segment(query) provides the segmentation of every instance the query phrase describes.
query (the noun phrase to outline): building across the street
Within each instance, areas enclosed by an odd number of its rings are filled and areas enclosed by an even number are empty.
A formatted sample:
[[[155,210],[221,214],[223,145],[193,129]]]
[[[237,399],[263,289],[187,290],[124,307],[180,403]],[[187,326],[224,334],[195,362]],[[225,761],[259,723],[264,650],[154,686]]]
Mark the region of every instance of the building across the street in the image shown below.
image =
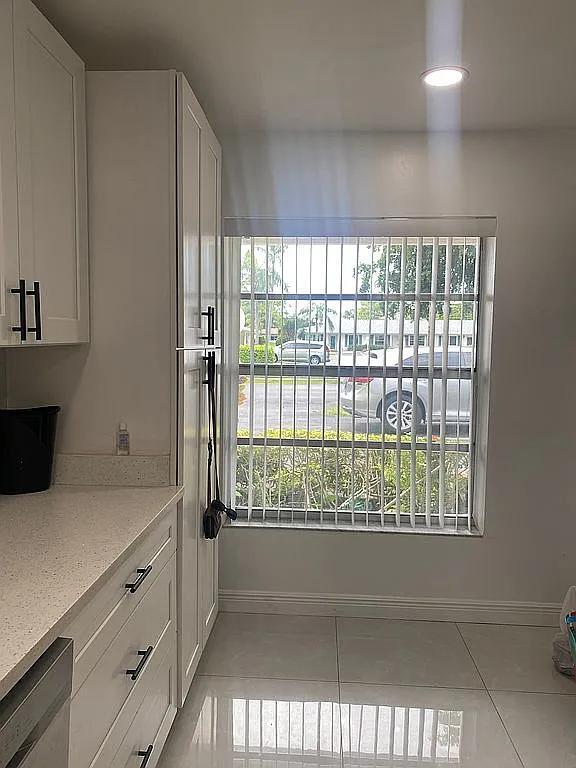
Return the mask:
[[[398,319],[390,319],[386,322],[382,318],[367,320],[342,318],[341,320],[332,320],[332,326],[326,329],[325,335],[323,326],[317,329],[313,326],[299,331],[298,338],[311,341],[325,342],[332,351],[349,351],[363,347],[377,348],[398,348],[400,339],[400,323]],[[448,346],[453,347],[471,347],[473,342],[473,320],[451,319],[448,323]],[[403,328],[403,347],[413,346],[415,341],[415,323],[411,320],[405,320]],[[427,320],[421,320],[418,326],[418,346],[429,346],[429,324]],[[444,321],[440,319],[435,322],[434,347],[441,347],[443,343]]]

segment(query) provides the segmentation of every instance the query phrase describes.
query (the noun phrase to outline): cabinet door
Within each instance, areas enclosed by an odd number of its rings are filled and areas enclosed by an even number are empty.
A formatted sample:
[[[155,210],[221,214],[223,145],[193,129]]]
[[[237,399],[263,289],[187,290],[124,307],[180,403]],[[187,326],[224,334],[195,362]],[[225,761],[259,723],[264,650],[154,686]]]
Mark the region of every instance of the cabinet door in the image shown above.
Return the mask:
[[[68,343],[88,341],[88,283],[86,193],[84,66],[77,55],[29,0],[14,0],[14,67],[17,158],[20,270],[30,292],[36,280],[39,284],[41,315],[41,343]],[[34,297],[28,296],[28,325],[38,327],[38,308]],[[30,332],[28,336],[30,343],[38,343],[39,333]]]
[[[201,302],[204,309],[209,306],[214,307],[216,311],[216,344],[220,344],[220,308],[219,303],[220,289],[221,225],[221,148],[210,126],[206,125],[202,130],[201,139],[201,172],[200,195],[201,230],[201,269],[200,274],[201,296]]]
[[[20,344],[19,334],[12,331],[12,326],[18,325],[18,295],[12,294],[10,290],[17,288],[20,274],[18,252],[16,158],[14,100],[12,29],[12,4],[4,1],[0,6],[0,345]]]
[[[219,290],[221,150],[200,106],[184,77],[180,74],[178,84],[178,104],[179,146],[178,169],[179,219],[178,290],[179,299],[178,338],[179,346],[191,349],[204,347],[207,328],[206,318],[203,314],[209,305],[215,307],[217,328],[219,323]],[[218,541],[206,541],[200,531],[198,543],[198,608],[200,619],[202,647],[208,637],[217,613],[218,573]],[[206,502],[206,482],[208,414],[206,388],[202,386],[199,422],[197,426],[195,459],[199,461],[200,473],[197,482],[190,487],[190,493],[200,498],[198,529],[201,530],[202,516]],[[179,478],[186,484],[184,477],[189,468],[183,467]],[[184,417],[183,431],[187,430],[188,416]]]
[[[179,377],[181,384],[180,400],[182,413],[181,468],[180,478],[184,488],[183,498],[179,505],[178,587],[179,593],[179,663],[180,673],[178,698],[181,706],[184,702],[197,667],[202,650],[202,637],[199,598],[199,541],[201,534],[201,525],[205,502],[205,494],[200,490],[205,486],[206,466],[200,463],[200,452],[202,421],[201,413],[203,402],[203,364],[201,352],[180,351],[178,355]]]
[[[178,345],[188,349],[203,346],[202,334],[202,307],[200,281],[200,162],[202,123],[201,109],[190,87],[182,75],[179,75],[178,94],[179,155],[177,172],[179,195],[179,251],[178,287],[179,295]]]
[[[201,300],[204,307],[215,307],[215,344],[220,343],[220,231],[221,222],[220,199],[221,169],[221,149],[209,125],[205,124],[201,134],[201,172],[200,195],[201,230]],[[218,612],[218,540],[200,539],[200,583],[203,644],[207,642]],[[217,351],[217,382],[219,381],[220,365],[220,353]],[[221,457],[220,445],[218,445],[217,458]],[[218,443],[220,436],[215,436]]]
[[[178,345],[185,348],[200,348],[206,345],[208,306],[216,309],[216,344],[219,343],[219,300],[221,225],[221,148],[196,98],[184,77],[179,74],[178,94],[179,158],[178,162],[179,258],[178,281],[179,300]]]

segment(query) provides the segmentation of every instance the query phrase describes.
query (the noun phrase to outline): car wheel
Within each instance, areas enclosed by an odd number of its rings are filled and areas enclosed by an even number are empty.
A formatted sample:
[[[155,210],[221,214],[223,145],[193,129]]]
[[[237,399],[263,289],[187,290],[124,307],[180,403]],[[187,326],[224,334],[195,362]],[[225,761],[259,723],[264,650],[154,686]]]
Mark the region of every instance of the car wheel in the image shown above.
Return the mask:
[[[414,413],[411,395],[403,392],[400,399],[400,408],[398,411],[398,404],[397,393],[392,393],[388,394],[385,400],[384,409],[380,406],[380,416],[384,421],[384,425],[387,432],[397,433],[398,417],[400,417],[400,434],[406,434],[411,432]],[[422,424],[424,417],[421,405],[418,401],[416,407],[416,429]]]
[[[321,358],[317,355],[311,355],[310,358],[310,364],[315,365],[319,365],[321,362]]]

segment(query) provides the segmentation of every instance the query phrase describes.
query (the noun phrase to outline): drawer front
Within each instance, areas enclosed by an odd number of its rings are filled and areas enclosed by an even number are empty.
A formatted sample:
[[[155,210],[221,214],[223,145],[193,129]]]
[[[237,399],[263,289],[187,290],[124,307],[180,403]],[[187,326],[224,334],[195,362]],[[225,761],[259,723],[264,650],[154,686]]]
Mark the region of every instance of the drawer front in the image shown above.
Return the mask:
[[[158,670],[142,704],[127,733],[112,763],[110,768],[140,768],[146,760],[146,768],[154,768],[157,764],[177,711],[176,704],[177,667],[176,660],[176,647],[174,643],[168,655]]]
[[[62,634],[74,640],[74,667],[72,697],[79,689],[131,614],[144,598],[156,578],[176,551],[176,505],[173,505],[159,523],[138,548],[114,573],[81,613]],[[125,584],[134,584],[133,588],[127,588]]]
[[[125,708],[136,710],[145,694],[164,639],[169,636],[174,639],[176,630],[175,596],[176,592],[176,557],[172,558],[149,588],[146,594],[73,698],[71,712],[71,768],[86,768],[90,766],[114,722]]]

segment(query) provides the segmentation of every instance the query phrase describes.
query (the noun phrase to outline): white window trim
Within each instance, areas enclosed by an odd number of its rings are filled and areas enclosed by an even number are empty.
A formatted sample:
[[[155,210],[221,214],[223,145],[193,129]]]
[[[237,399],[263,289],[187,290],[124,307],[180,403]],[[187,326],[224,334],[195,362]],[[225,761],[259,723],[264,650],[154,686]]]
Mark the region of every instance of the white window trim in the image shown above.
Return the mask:
[[[475,236],[484,229],[485,234],[481,237],[479,301],[476,349],[476,393],[473,412],[475,440],[471,448],[471,459],[474,470],[472,489],[472,508],[475,527],[473,531],[432,528],[415,529],[360,526],[356,528],[343,528],[305,524],[262,523],[254,522],[236,524],[235,528],[302,528],[308,530],[335,531],[345,533],[372,532],[403,534],[468,536],[483,536],[485,532],[487,467],[489,433],[493,314],[496,252],[496,220],[489,217],[460,219],[462,225],[457,234]],[[238,412],[239,359],[238,348],[240,305],[240,248],[239,231],[246,228],[246,222],[262,221],[247,219],[228,219],[225,231],[228,236],[223,239],[223,328],[222,378],[221,451],[222,488],[227,501],[234,499],[236,486],[235,459]],[[249,229],[242,234],[256,236],[263,233]],[[440,231],[440,227],[427,220],[431,231]],[[410,220],[417,228],[422,220]],[[403,220],[405,230],[411,229]]]

